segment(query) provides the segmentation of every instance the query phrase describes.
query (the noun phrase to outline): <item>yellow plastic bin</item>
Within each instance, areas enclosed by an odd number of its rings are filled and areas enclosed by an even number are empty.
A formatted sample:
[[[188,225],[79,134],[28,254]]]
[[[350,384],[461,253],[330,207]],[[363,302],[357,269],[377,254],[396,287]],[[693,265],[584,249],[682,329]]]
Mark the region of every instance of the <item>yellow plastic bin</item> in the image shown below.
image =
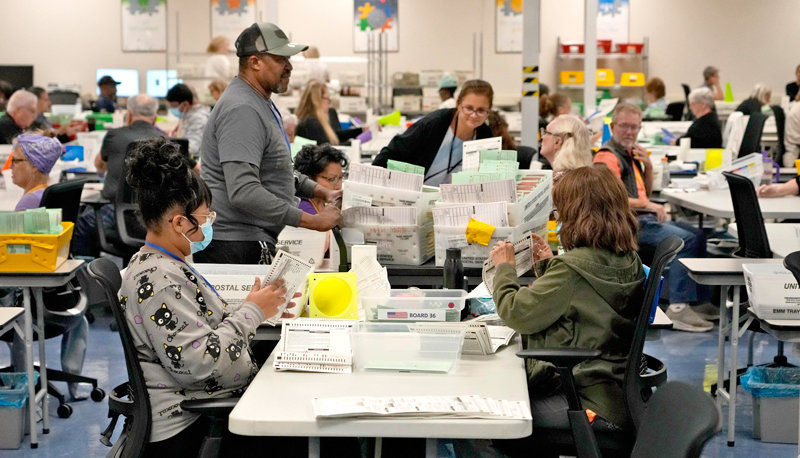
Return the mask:
[[[0,234],[0,272],[51,272],[55,270],[68,258],[71,238],[73,233],[74,226],[73,222],[62,222],[63,231],[59,234],[34,235],[30,234]]]

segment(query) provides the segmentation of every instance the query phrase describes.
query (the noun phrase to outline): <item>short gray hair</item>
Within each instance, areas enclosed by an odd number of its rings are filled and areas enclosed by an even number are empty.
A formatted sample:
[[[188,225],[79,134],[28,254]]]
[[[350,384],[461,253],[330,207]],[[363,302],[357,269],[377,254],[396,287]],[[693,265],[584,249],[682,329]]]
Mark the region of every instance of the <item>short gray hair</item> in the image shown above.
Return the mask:
[[[703,75],[704,81],[706,81],[715,74],[719,72],[719,69],[713,66],[707,66],[703,71]]]
[[[615,107],[612,113],[612,123],[617,123],[618,115],[623,112],[629,112],[637,115],[641,119],[643,115],[640,107],[636,105],[626,102],[619,102]]]
[[[771,96],[771,88],[762,83],[759,83],[755,85],[753,90],[750,96],[751,97],[759,101],[763,105],[769,104]]]
[[[139,94],[128,98],[127,103],[127,109],[130,115],[149,118],[156,118],[158,106],[158,102],[153,98],[145,94]]]
[[[714,99],[711,90],[705,87],[700,87],[702,88],[697,88],[691,91],[688,97],[689,103],[701,103],[705,104],[708,108],[713,109],[715,106]]]
[[[12,112],[22,108],[27,109],[35,113],[37,110],[38,97],[33,93],[26,90],[16,90],[11,96],[8,101],[6,109],[8,112]]]

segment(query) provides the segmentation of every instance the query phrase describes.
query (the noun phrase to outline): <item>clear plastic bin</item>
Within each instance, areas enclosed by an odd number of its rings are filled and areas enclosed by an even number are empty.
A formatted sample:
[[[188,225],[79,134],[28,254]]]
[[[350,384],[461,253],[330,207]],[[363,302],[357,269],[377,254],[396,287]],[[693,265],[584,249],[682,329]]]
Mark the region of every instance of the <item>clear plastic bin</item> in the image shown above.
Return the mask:
[[[19,448],[25,432],[25,426],[28,398],[27,377],[26,373],[7,372],[9,373],[0,373],[0,425],[0,449],[15,449]],[[34,372],[34,380],[38,380],[38,372]]]
[[[800,368],[792,367],[781,368],[759,367],[750,367],[741,379],[742,387],[753,395],[753,419],[754,437],[765,442],[798,443],[798,394],[800,390]]]
[[[433,372],[446,373],[452,371],[457,365],[464,339],[466,326],[445,326],[433,323],[375,323],[361,322],[356,325],[351,333],[354,367],[357,371],[376,370],[385,370],[407,372]]]
[[[374,294],[370,295],[362,295],[361,300],[367,321],[385,321],[400,322],[437,321],[456,322],[460,321],[461,313],[465,305],[466,291],[446,289],[436,290],[424,290],[412,288],[410,289],[391,289],[387,295]]]

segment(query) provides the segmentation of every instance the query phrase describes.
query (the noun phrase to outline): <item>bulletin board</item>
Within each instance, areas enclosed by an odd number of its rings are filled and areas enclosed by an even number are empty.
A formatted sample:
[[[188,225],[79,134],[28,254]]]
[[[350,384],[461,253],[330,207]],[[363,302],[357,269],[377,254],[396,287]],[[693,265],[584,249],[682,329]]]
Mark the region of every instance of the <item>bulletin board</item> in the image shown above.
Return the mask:
[[[629,43],[629,0],[599,0],[597,22],[597,39],[611,40],[615,43]]]
[[[495,9],[495,49],[497,53],[521,53],[523,46],[523,0],[496,0]]]
[[[256,0],[210,0],[210,13],[211,37],[226,36],[233,47],[237,38],[244,29],[256,22]]]
[[[377,31],[384,33],[384,40],[388,40],[387,52],[399,52],[398,5],[398,0],[354,0],[353,19],[354,23],[353,34],[353,46],[354,52],[367,52],[367,37],[370,32]]]
[[[123,52],[166,52],[166,35],[167,23],[166,0],[121,0],[121,39]]]

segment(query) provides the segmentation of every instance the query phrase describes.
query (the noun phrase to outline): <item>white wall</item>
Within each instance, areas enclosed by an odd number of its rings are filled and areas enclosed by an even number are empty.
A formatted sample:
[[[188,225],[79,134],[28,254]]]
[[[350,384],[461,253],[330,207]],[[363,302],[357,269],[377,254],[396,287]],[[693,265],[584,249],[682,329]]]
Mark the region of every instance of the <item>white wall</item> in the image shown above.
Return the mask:
[[[631,40],[636,41],[648,35],[651,43],[650,74],[660,76],[667,84],[668,98],[681,99],[680,83],[699,84],[703,67],[712,63],[720,68],[722,80],[731,82],[736,99],[745,98],[757,81],[771,85],[776,96],[782,94],[784,85],[793,78],[795,66],[800,63],[800,28],[796,25],[800,12],[800,0],[631,0]],[[0,0],[3,22],[0,32],[0,64],[34,64],[35,84],[78,82],[85,92],[94,92],[95,69],[99,67],[134,68],[140,70],[140,84],[143,90],[146,69],[163,68],[176,57],[161,53],[121,53],[119,2],[110,0]],[[517,54],[495,54],[494,49],[494,0],[401,0],[399,8],[400,52],[389,54],[389,71],[433,69],[472,69],[472,33],[483,33],[484,78],[492,83],[498,94],[518,95],[521,81],[521,56]],[[353,56],[351,30],[352,0],[269,0],[258,0],[261,19],[277,14],[277,21],[296,41],[316,45],[325,56]],[[540,62],[542,81],[552,85],[557,80],[554,69],[557,35],[566,40],[583,40],[583,0],[542,0]],[[209,3],[199,0],[169,0],[169,41],[171,49],[175,48],[177,27],[182,51],[202,53],[210,37]]]

